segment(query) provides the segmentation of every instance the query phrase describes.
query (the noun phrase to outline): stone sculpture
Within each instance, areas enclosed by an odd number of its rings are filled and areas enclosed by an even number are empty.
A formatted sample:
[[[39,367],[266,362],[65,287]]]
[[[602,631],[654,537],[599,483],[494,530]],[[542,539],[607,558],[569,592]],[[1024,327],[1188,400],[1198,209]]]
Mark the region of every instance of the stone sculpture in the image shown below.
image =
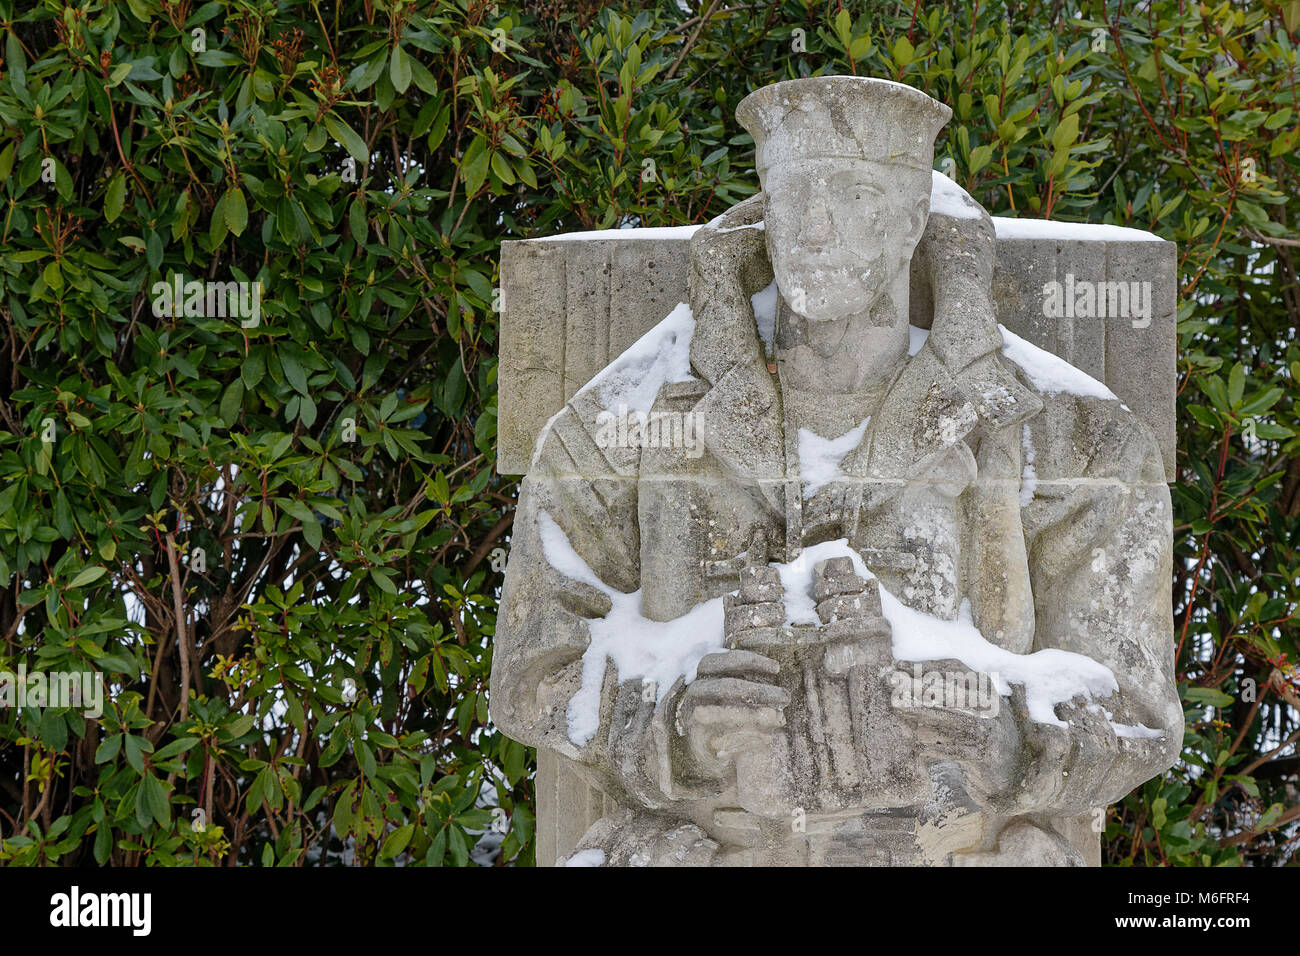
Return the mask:
[[[998,326],[993,302],[994,228],[984,209],[932,169],[934,139],[951,114],[946,106],[903,84],[860,77],[820,77],[776,83],[746,97],[736,117],[754,137],[760,191],[692,235],[688,303],[680,306],[571,398],[543,429],[521,488],[496,635],[490,712],[504,733],[564,759],[600,793],[604,813],[561,861],[576,865],[1080,864],[1094,857],[1100,809],[1172,764],[1181,749],[1183,715],[1172,677],[1171,510],[1160,449],[1148,428],[1101,383]],[[908,324],[919,296],[932,317],[928,333]]]

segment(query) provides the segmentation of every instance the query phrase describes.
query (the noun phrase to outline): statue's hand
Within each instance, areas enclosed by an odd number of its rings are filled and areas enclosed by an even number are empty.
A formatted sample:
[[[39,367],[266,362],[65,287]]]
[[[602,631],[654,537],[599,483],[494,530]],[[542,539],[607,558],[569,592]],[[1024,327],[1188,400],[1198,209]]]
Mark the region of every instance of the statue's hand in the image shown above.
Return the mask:
[[[810,540],[822,540],[842,536],[847,533],[847,526],[853,516],[849,514],[850,484],[843,480],[836,480],[817,490],[803,505],[802,521],[804,533]],[[860,504],[860,493],[857,499]]]
[[[1026,767],[1032,758],[1019,729],[1025,713],[1023,687],[1014,684],[1011,701],[995,696],[992,706],[958,707],[928,704],[914,693],[908,706],[896,706],[896,713],[915,735],[915,746],[932,760],[954,760],[962,769],[967,792],[978,804],[1001,812],[1018,803],[1022,793]],[[926,669],[943,667],[945,675],[971,672],[957,661],[930,662]]]
[[[790,702],[789,692],[771,683],[780,669],[776,662],[753,652],[735,650],[705,656],[699,663],[696,679],[685,689],[677,708],[675,722],[677,734],[685,740],[691,775],[714,780],[726,778],[739,755],[766,751],[785,723],[783,710]]]
[[[1036,759],[1025,774],[1021,803],[1034,802],[1032,809],[1049,809],[1062,814],[1085,813],[1100,802],[1109,804],[1111,796],[1102,796],[1119,751],[1115,730],[1100,707],[1078,697],[1056,707],[1056,716],[1067,723],[1065,727],[1039,722],[1026,722],[1025,729],[1027,742]]]
[[[1064,727],[1029,719],[1022,686],[1014,684],[1011,699],[1002,698],[995,712],[922,705],[899,709],[902,719],[916,729],[918,744],[934,759],[953,759],[962,767],[968,791],[976,802],[1008,816],[1039,811],[1065,815],[1088,812],[1096,803],[1118,753],[1115,731],[1100,709],[1079,698],[1056,707],[1056,715],[1068,725]]]
[[[740,586],[737,594],[724,596],[724,638],[728,648],[743,645],[746,632],[763,632],[784,626],[786,615],[783,599],[784,593],[778,571],[764,563],[744,566],[740,572]]]

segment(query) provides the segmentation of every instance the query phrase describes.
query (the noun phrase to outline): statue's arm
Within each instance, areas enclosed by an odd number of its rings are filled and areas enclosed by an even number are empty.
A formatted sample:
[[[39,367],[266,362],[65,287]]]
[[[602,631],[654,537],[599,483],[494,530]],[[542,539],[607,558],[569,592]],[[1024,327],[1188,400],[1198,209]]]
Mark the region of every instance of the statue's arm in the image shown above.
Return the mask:
[[[1026,737],[1044,808],[1072,814],[1110,803],[1175,763],[1181,750],[1184,717],[1173,674],[1171,503],[1158,449],[1147,432],[1115,404],[1113,427],[1102,429],[1082,481],[1042,482],[1025,512],[1036,620],[1035,649],[1057,648],[1088,656],[1111,669],[1119,689],[1094,703],[1064,705],[1057,710],[1068,729],[1042,724],[1026,724]]]
[[[533,746],[548,748],[588,768],[606,792],[641,806],[662,806],[671,800],[667,756],[672,707],[680,697],[680,688],[648,688],[641,680],[620,680],[614,663],[589,655],[593,622],[605,617],[612,609],[612,595],[634,593],[640,585],[636,468],[619,450],[597,447],[581,395],[553,421],[521,487],[494,642],[491,706],[493,720],[508,736]],[[603,667],[604,675],[593,695],[590,687],[582,705],[570,706],[583,686],[584,671]]]
[[[508,736],[533,746],[548,747],[582,762],[591,762],[585,748],[571,741],[566,713],[569,700],[581,685],[582,656],[590,643],[589,620],[603,617],[612,607],[608,596],[592,586],[565,574],[547,561],[542,536],[543,515],[551,516],[552,509],[563,518],[562,491],[552,479],[524,478],[514,521],[509,557],[494,640],[491,705],[492,719]]]

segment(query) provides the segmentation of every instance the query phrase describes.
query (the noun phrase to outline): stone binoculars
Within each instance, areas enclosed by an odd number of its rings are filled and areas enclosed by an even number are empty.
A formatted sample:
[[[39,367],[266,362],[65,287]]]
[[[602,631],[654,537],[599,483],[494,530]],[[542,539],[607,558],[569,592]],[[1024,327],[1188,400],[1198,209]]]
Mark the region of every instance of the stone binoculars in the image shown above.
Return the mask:
[[[894,670],[890,625],[883,615],[877,581],[860,578],[848,557],[831,558],[815,568],[813,591],[819,623],[788,623],[779,572],[770,566],[751,566],[741,569],[739,593],[724,600],[727,648],[757,653],[780,665],[774,681],[791,696],[792,706],[787,708],[785,733],[773,737],[773,753],[760,760],[737,762],[738,791],[771,789],[771,773],[786,779],[787,806],[778,800],[767,812],[787,816],[795,806],[810,814],[833,813],[854,808],[884,809],[911,805],[925,798],[930,782],[920,763],[892,743],[912,732],[891,704],[890,675]],[[765,775],[761,786],[749,787],[744,777],[747,769]]]

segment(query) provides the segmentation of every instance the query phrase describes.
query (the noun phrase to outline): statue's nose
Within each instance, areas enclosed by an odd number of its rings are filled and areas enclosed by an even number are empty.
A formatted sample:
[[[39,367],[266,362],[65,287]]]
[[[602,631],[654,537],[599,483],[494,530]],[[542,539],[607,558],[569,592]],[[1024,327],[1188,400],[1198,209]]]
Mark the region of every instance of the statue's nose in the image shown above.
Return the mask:
[[[805,246],[814,251],[820,250],[831,239],[832,225],[829,209],[822,203],[818,202],[809,209],[804,219],[801,239]]]

